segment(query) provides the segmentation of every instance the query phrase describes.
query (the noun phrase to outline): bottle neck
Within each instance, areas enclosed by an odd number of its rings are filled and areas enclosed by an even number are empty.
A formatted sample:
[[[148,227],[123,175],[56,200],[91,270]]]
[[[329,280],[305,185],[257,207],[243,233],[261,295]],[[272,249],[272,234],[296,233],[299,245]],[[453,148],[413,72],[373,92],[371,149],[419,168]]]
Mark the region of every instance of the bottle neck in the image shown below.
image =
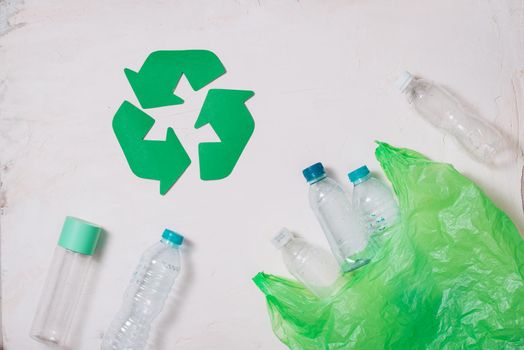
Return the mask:
[[[408,103],[412,104],[416,98],[417,93],[417,89],[419,89],[419,79],[412,79],[409,83],[404,89],[403,92],[405,96]]]
[[[179,245],[175,244],[172,242],[163,238],[159,241],[163,244],[175,249],[179,249],[180,247]]]
[[[321,181],[327,178],[327,176],[328,175],[324,174],[323,175],[314,179],[310,181],[307,182],[309,183],[307,184],[312,185]]]
[[[287,246],[291,244],[290,243],[294,240],[291,239],[290,240],[280,246],[280,247],[277,249],[281,251],[286,249]]]
[[[280,247],[279,250],[284,254],[294,254],[297,248],[297,247],[296,243],[300,241],[299,239],[295,238],[293,238]]]
[[[369,174],[365,176],[361,178],[360,178],[353,182],[353,185],[356,186],[369,180],[371,176],[370,174]]]
[[[416,80],[417,80],[415,77],[411,76],[404,84],[400,90],[401,92],[405,94],[409,93],[410,90],[412,90]]]

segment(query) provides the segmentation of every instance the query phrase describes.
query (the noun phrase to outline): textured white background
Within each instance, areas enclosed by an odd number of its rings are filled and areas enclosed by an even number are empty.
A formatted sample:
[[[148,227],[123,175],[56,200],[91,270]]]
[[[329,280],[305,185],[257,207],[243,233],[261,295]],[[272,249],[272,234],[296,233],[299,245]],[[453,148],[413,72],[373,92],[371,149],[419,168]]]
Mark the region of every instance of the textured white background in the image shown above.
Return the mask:
[[[375,138],[418,150],[434,159],[449,162],[479,183],[523,230],[524,224],[519,196],[521,156],[517,156],[507,165],[493,170],[470,159],[453,143],[414,114],[392,84],[403,68],[437,81],[458,93],[485,118],[493,122],[517,141],[522,134],[517,109],[522,109],[523,19],[523,2],[510,0],[412,0],[292,1],[288,0],[196,1],[61,1],[0,1],[0,139],[2,298],[4,348],[11,350],[40,349],[27,335],[64,216],[73,215],[101,224],[107,231],[80,309],[71,348],[85,350],[98,349],[101,336],[119,306],[124,289],[143,249],[157,241],[164,226],[184,232],[190,242],[185,253],[184,272],[151,337],[152,349],[212,350],[284,349],[272,334],[263,296],[249,280],[260,270],[285,275],[282,260],[267,240],[284,224],[316,243],[327,246],[307,203],[307,186],[300,175],[302,168],[320,159],[339,181],[346,183],[345,172],[366,162],[374,172],[380,170],[373,156]],[[164,138],[166,127],[172,124],[192,156],[193,164],[165,198],[159,195],[158,183],[136,178],[128,167],[111,129],[111,119],[124,98],[137,103],[123,73],[125,66],[136,70],[154,49],[210,49],[220,57],[228,70],[212,87],[255,90],[256,95],[247,103],[256,121],[256,131],[232,175],[223,181],[203,182],[198,179],[197,143],[216,138],[211,130],[192,130],[204,93],[193,93],[184,80],[179,92],[188,104],[150,112],[158,120],[149,138]]]

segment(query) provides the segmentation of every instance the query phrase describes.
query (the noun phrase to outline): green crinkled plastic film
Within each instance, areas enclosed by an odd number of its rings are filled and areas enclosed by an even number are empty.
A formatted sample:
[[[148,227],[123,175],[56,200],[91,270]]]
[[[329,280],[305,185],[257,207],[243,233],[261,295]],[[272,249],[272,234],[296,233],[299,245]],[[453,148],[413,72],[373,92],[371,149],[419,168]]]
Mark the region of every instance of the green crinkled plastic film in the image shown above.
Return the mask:
[[[344,287],[329,299],[319,300],[299,284],[283,278],[261,273],[254,278],[254,282],[266,296],[272,327],[278,338],[292,350],[334,349],[524,349],[524,242],[508,216],[493,203],[479,187],[448,164],[433,162],[413,150],[395,148],[383,143],[377,143],[376,156],[393,187],[399,201],[402,218],[401,223],[387,231],[372,262],[349,276]]]

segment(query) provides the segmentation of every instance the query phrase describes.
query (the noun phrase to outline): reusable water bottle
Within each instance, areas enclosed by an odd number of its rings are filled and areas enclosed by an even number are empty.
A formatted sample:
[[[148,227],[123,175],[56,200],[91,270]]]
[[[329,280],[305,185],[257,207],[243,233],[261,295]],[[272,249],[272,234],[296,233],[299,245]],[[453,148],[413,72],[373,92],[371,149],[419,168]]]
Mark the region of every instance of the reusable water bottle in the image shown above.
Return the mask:
[[[121,307],[103,338],[101,350],[143,350],[146,346],[152,322],[161,311],[176,279],[180,271],[181,265],[180,247],[184,238],[176,232],[166,229],[163,233],[160,241],[145,251],[123,297],[123,303]]]
[[[499,131],[479,117],[467,111],[457,98],[442,87],[427,80],[413,77],[409,72],[403,72],[396,83],[398,89],[406,95],[408,101],[418,113],[436,127],[450,134],[476,159],[486,163],[495,163],[497,155],[509,149],[506,141]]]
[[[334,256],[343,272],[352,271],[368,263],[370,258],[360,254],[367,244],[367,240],[362,229],[358,222],[347,196],[343,189],[333,180],[326,175],[323,165],[321,163],[317,163],[303,170],[303,174],[309,184],[309,197],[310,205],[318,220],[324,232]]]
[[[61,347],[66,345],[70,327],[73,322],[77,305],[80,300],[88,271],[101,231],[100,227],[77,218],[71,217],[66,217],[47,277],[30,332],[32,338],[42,343]]]
[[[375,233],[379,233],[384,231],[399,221],[399,208],[391,190],[382,182],[371,175],[368,168],[365,165],[347,174],[354,186],[352,200],[353,206],[361,223],[369,236]]]
[[[337,281],[339,277],[339,268],[337,263],[329,253],[320,248],[314,246],[302,239],[293,236],[292,232],[284,228],[271,240],[275,247],[281,251],[284,262],[289,272],[313,293],[321,298],[327,297],[337,290]]]

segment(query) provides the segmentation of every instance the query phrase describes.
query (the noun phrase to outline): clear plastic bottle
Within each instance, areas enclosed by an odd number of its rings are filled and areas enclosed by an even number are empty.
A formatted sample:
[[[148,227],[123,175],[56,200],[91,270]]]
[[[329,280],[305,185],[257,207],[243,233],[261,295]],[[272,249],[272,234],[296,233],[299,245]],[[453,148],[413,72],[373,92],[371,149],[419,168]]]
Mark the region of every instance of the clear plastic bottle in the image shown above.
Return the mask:
[[[339,269],[338,264],[329,253],[320,248],[314,246],[302,239],[294,237],[290,231],[284,228],[271,240],[275,247],[281,251],[284,262],[289,272],[313,293],[321,298],[328,297],[338,289]]]
[[[316,216],[323,230],[332,251],[343,272],[352,271],[368,263],[370,257],[365,257],[358,253],[362,251],[367,244],[367,240],[359,224],[346,194],[342,188],[333,180],[326,176],[324,168],[321,163],[317,163],[303,170],[303,174],[309,184],[309,197],[310,205]]]
[[[352,201],[353,206],[359,218],[369,237],[373,234],[381,232],[397,223],[399,219],[399,209],[395,197],[389,188],[379,180],[371,175],[368,168],[365,165],[347,174],[354,187]]]
[[[508,150],[508,145],[501,133],[488,123],[470,112],[461,104],[459,100],[442,87],[427,80],[413,77],[409,72],[403,72],[396,83],[398,89],[406,95],[408,101],[418,113],[436,127],[452,135],[476,159],[486,163],[496,163],[498,154]]]
[[[163,233],[161,241],[145,251],[125,293],[121,307],[103,338],[101,350],[141,350],[145,348],[148,340],[151,323],[161,311],[176,279],[180,271],[181,266],[180,247],[184,238],[177,233],[166,229]]]
[[[74,320],[76,309],[82,293],[91,262],[101,231],[100,227],[77,218],[71,217],[66,217],[42,293],[30,332],[32,338],[42,343],[49,345],[62,347],[66,346],[70,327]]]

